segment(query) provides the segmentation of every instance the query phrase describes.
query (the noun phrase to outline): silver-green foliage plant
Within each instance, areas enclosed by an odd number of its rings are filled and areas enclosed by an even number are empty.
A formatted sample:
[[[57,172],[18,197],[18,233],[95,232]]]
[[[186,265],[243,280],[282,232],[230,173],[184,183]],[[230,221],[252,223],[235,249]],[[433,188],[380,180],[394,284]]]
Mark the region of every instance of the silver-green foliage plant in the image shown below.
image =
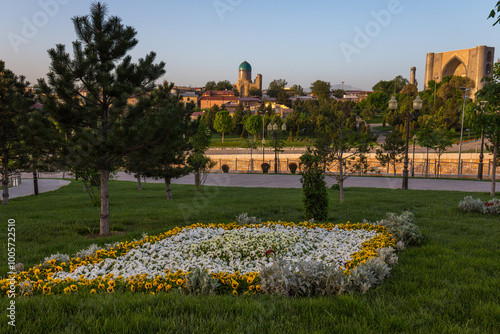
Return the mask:
[[[459,204],[459,209],[464,212],[483,213],[484,213],[484,204],[481,199],[473,199],[472,196],[466,196]]]
[[[211,276],[208,271],[200,268],[195,268],[190,270],[186,277],[186,289],[188,293],[198,295],[214,295],[217,289],[220,285],[219,281]]]
[[[240,215],[236,216],[236,218],[237,222],[241,225],[250,224],[260,224],[262,219],[254,217],[250,217],[249,218],[248,213],[241,213]]]
[[[52,261],[50,260],[54,259],[59,262],[67,262],[70,260],[70,256],[66,254],[55,253],[57,254],[53,254],[48,257],[47,256],[44,260],[44,262]]]
[[[496,214],[500,214],[500,199],[493,198],[486,202],[484,202],[480,199],[475,199],[470,196],[466,196],[463,200],[459,202],[459,209],[464,212],[479,213]]]
[[[370,259],[354,268],[349,274],[343,270],[332,266],[328,266],[319,261],[310,262],[302,261],[295,263],[288,262],[280,258],[276,258],[272,266],[263,268],[260,274],[262,291],[266,293],[294,297],[299,297],[340,294],[348,291],[348,293],[358,291],[364,293],[369,289],[383,282],[390,272],[390,265],[397,263],[397,257],[393,248],[391,247],[377,250],[378,257]]]
[[[399,215],[394,214],[396,213],[388,213],[386,218],[379,221],[374,225],[380,225],[385,226],[394,237],[398,241],[402,241],[406,245],[418,245],[422,239],[423,236],[419,228],[415,223],[415,219],[413,213],[406,211]]]

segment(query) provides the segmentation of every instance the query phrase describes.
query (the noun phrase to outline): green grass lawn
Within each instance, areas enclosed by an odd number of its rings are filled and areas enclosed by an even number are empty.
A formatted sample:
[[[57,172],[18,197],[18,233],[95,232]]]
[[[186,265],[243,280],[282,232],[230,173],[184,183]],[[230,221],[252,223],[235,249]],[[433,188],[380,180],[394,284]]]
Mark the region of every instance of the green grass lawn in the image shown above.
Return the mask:
[[[246,147],[246,139],[242,138],[238,135],[224,135],[224,143],[222,143],[222,138],[221,134],[213,132],[210,145],[212,147],[237,147],[242,148]],[[285,140],[284,143],[286,147],[304,147],[313,145],[314,137],[305,135],[298,138],[294,137],[294,140]],[[273,147],[274,140],[270,137],[266,139],[266,147]],[[257,147],[262,147],[262,140],[257,137]],[[253,135],[248,136],[248,140],[253,141],[254,139]]]
[[[412,211],[425,237],[423,244],[417,248],[410,248],[399,254],[399,262],[393,269],[390,276],[382,285],[363,294],[357,293],[337,296],[294,299],[274,296],[187,296],[174,293],[151,295],[126,293],[118,294],[37,296],[30,298],[16,298],[16,328],[23,333],[324,333],[496,333],[500,322],[500,224],[499,217],[460,213],[457,203],[467,195],[488,199],[488,195],[457,192],[347,188],[345,203],[339,204],[337,191],[330,189],[329,220],[337,223],[382,219],[387,212]],[[16,260],[27,267],[40,263],[45,257],[57,252],[71,254],[94,243],[100,244],[141,238],[142,233],[154,235],[172,228],[199,222],[229,222],[242,212],[268,220],[284,220],[297,222],[303,219],[302,189],[235,188],[207,187],[197,194],[192,186],[172,185],[174,200],[167,201],[163,184],[143,184],[144,190],[139,193],[134,182],[112,181],[110,186],[111,214],[111,227],[117,234],[107,238],[89,238],[97,231],[99,224],[99,207],[91,207],[80,183],[75,182],[54,192],[11,200],[8,206],[0,206],[0,220],[4,227],[0,231],[0,277],[7,272],[7,219],[16,219]],[[0,332],[6,333],[9,329],[6,307],[9,301],[3,296],[0,300],[1,311]]]

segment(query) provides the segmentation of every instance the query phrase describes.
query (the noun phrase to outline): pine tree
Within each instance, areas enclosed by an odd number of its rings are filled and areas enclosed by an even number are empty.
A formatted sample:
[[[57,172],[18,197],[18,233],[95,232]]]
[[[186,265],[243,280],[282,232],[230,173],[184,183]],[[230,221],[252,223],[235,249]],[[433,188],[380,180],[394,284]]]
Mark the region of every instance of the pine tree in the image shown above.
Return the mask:
[[[14,159],[19,159],[22,151],[22,146],[19,137],[19,116],[29,111],[29,108],[34,104],[33,95],[27,90],[28,84],[23,76],[17,76],[11,71],[5,68],[5,63],[0,60],[0,147],[1,163],[0,172],[2,175],[2,188],[3,204],[8,204],[9,198],[9,184],[8,180],[9,172],[9,166]]]
[[[187,175],[191,170],[186,164],[187,155],[191,149],[189,139],[192,132],[190,116],[193,112],[192,105],[184,105],[178,96],[174,96],[170,94],[173,84],[164,83],[154,90],[149,97],[140,100],[131,112],[145,115],[137,125],[141,142],[147,143],[146,147],[130,152],[125,158],[127,170],[147,177],[160,178],[164,179],[168,199],[172,199],[171,184],[171,179]],[[132,139],[131,145],[135,144]]]
[[[64,45],[59,45],[48,51],[51,61],[50,71],[48,75],[48,82],[40,80],[41,96],[43,105],[57,124],[59,132],[64,135],[63,150],[67,153],[60,156],[64,164],[70,168],[94,169],[100,173],[100,200],[101,204],[100,223],[100,235],[110,235],[108,181],[110,171],[114,169],[128,151],[139,148],[141,144],[130,146],[125,145],[124,135],[129,134],[134,123],[133,116],[137,119],[142,115],[129,115],[127,101],[130,97],[143,95],[154,88],[156,80],[165,73],[164,63],[154,64],[156,55],[152,52],[134,64],[128,52],[138,44],[135,28],[123,25],[120,17],[108,16],[107,6],[99,3],[92,3],[89,15],[72,18],[78,39],[73,44],[73,58],[66,50]]]

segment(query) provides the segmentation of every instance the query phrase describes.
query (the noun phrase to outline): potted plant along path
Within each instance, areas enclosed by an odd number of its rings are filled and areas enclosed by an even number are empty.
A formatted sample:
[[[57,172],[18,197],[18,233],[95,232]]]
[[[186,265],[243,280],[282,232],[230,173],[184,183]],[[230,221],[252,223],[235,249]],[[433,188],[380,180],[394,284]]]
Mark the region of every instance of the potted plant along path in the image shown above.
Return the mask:
[[[270,168],[270,164],[266,163],[262,163],[261,166],[261,170],[262,168],[263,173],[268,173],[268,172]]]

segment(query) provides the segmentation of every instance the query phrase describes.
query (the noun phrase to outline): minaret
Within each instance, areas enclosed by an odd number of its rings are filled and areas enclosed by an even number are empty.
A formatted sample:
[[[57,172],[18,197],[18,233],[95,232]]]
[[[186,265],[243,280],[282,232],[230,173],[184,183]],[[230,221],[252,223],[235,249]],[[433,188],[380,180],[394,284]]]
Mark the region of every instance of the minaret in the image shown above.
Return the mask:
[[[415,79],[416,67],[411,67],[410,82],[410,84],[415,85]]]

